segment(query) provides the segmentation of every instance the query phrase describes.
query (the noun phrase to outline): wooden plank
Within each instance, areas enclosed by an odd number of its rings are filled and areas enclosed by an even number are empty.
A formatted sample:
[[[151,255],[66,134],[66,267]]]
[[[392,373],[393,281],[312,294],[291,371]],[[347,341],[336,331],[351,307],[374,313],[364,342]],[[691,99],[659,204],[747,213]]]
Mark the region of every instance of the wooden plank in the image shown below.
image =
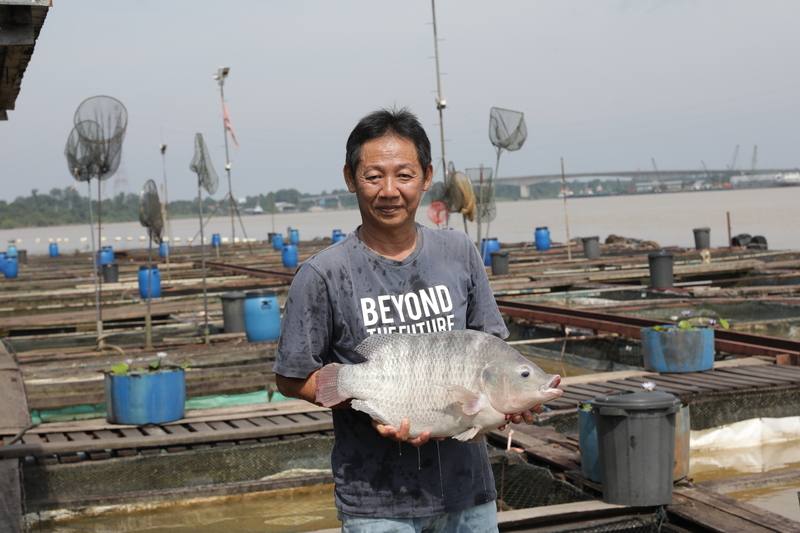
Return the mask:
[[[739,502],[729,497],[697,487],[691,488],[679,488],[674,491],[678,496],[707,505],[738,519],[740,525],[735,531],[750,531],[752,526],[754,531],[797,531],[800,523],[743,502]]]
[[[759,376],[767,379],[772,380],[773,384],[780,383],[795,383],[799,381],[798,379],[791,376],[762,373],[757,373],[747,369],[732,368],[725,370],[725,373],[729,373],[733,375],[740,375],[748,377],[753,376]]]
[[[665,383],[677,386],[687,390],[687,392],[698,393],[698,394],[704,392],[711,390],[711,389],[699,386],[692,383],[688,383],[675,375],[661,374],[663,375],[654,376],[650,379],[657,384]]]
[[[294,434],[311,433],[330,430],[332,426],[331,421],[320,421],[294,422],[284,417],[272,417],[277,419],[273,426],[238,429],[231,428],[226,431],[216,431],[202,422],[189,424],[199,430],[188,434],[168,434],[161,436],[128,436],[122,439],[96,439],[85,442],[51,442],[40,444],[22,444],[0,447],[0,458],[45,455],[57,453],[62,454],[74,452],[110,449],[156,447],[212,442],[216,443],[225,441],[251,439]]]
[[[694,373],[688,374],[680,374],[680,382],[687,382],[708,390],[716,392],[721,391],[726,391],[730,390],[730,385],[720,383]]]
[[[188,426],[194,431],[194,434],[198,434],[213,435],[217,432],[213,427],[205,423],[201,422],[193,422],[185,424]]]
[[[94,440],[93,436],[84,432],[69,432],[71,433],[66,433],[67,437],[72,441],[77,442],[84,442]]]
[[[722,371],[709,371],[708,374],[721,379],[729,380],[754,387],[761,387],[774,385],[775,381],[773,377],[758,376],[751,373],[750,375],[739,374]]]
[[[800,372],[796,373],[786,371],[782,372],[777,370],[778,366],[774,369],[763,367],[757,367],[749,370],[752,375],[768,377],[777,381],[786,381],[792,383],[800,382]],[[786,368],[785,366],[780,368]]]
[[[638,383],[652,382],[656,385],[657,389],[664,390],[671,393],[681,395],[681,394],[694,393],[699,390],[697,387],[680,384],[658,379],[658,377],[633,377],[626,380],[627,381],[632,381]]]
[[[4,343],[0,340],[0,407],[0,433],[14,435],[31,424],[31,420],[23,378],[18,366],[17,362],[12,354],[8,352]]]

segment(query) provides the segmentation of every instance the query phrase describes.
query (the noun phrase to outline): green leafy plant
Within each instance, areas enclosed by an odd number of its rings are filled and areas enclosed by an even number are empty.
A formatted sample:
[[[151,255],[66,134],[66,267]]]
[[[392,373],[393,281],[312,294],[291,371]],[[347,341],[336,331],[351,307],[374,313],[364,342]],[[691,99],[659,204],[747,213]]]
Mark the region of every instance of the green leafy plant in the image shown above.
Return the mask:
[[[134,365],[132,359],[129,359],[124,362],[116,363],[103,372],[116,376],[122,376],[134,374],[139,374],[152,373],[164,370],[189,369],[189,364],[187,360],[179,364],[173,363],[166,360],[167,354],[164,352],[159,352],[156,357],[140,365]]]
[[[730,321],[716,316],[700,315],[692,316],[691,311],[686,311],[681,314],[681,317],[674,316],[670,318],[675,321],[675,325],[658,325],[653,327],[653,330],[661,332],[672,331],[693,330],[699,328],[704,328],[709,327],[713,328],[717,326],[725,330],[730,329]]]

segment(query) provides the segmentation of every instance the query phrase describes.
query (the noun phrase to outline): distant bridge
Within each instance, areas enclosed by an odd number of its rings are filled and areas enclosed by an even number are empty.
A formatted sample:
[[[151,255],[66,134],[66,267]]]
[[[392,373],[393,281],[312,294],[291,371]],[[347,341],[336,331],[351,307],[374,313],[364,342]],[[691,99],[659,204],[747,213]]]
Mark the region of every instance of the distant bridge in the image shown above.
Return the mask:
[[[691,181],[728,180],[732,177],[741,176],[774,175],[798,172],[797,168],[792,169],[766,169],[744,170],[718,169],[674,170],[590,172],[565,174],[564,178],[568,180],[581,179],[609,179],[622,178],[640,182]],[[525,198],[530,197],[529,186],[538,183],[558,181],[562,178],[561,174],[545,174],[513,177],[504,177],[494,180],[495,185],[515,185],[520,187],[520,197]],[[477,186],[479,182],[474,180],[472,184]]]

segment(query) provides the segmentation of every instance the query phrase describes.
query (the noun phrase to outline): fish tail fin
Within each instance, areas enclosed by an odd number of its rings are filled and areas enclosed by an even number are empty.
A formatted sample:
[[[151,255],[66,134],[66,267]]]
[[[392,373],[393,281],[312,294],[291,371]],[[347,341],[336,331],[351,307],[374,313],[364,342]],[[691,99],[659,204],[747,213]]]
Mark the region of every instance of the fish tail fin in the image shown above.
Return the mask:
[[[316,395],[316,402],[326,407],[331,407],[347,400],[348,398],[343,396],[340,392],[338,382],[339,372],[343,364],[333,363],[322,367],[317,374]]]

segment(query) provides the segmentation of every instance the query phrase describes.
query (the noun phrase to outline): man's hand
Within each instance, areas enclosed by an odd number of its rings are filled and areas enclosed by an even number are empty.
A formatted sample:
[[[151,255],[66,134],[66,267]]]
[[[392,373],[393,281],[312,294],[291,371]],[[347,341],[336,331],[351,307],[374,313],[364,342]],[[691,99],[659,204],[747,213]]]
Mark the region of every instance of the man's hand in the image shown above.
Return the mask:
[[[534,420],[534,413],[538,414],[543,411],[543,405],[536,405],[528,411],[524,411],[520,413],[507,414],[505,417],[506,419],[506,423],[498,428],[500,430],[504,430],[509,423],[520,424],[520,423],[533,424]]]
[[[409,438],[410,428],[410,423],[408,418],[403,418],[399,428],[388,425],[381,424],[373,419],[372,425],[381,436],[400,442],[405,442],[415,447],[421,446],[430,440],[430,432],[425,432],[414,438]]]

